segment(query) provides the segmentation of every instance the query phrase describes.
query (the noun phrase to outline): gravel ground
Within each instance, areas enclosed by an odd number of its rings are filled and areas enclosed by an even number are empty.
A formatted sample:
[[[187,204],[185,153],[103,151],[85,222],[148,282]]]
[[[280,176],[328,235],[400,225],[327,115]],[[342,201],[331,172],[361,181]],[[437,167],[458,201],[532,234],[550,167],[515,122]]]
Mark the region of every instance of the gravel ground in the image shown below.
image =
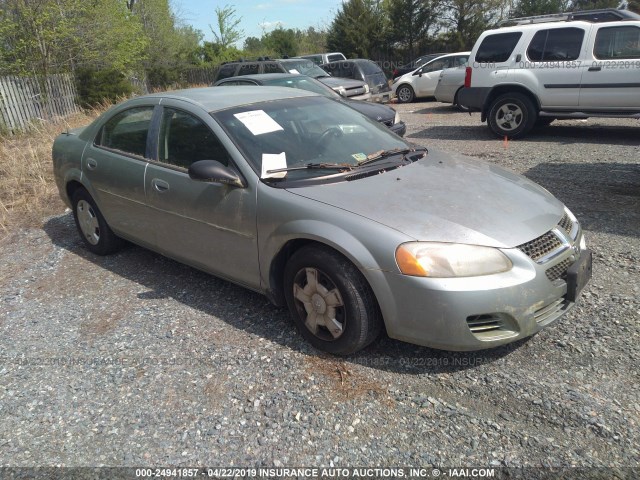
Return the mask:
[[[310,348],[295,331],[285,310],[272,307],[265,298],[132,245],[116,255],[101,259],[88,253],[78,239],[70,212],[47,219],[44,228],[18,231],[1,247],[0,268],[0,464],[13,466],[54,465],[81,466],[191,465],[224,466],[559,466],[640,467],[638,368],[640,357],[640,124],[631,120],[597,120],[560,122],[509,144],[493,137],[477,115],[470,116],[438,103],[426,102],[397,106],[408,126],[407,139],[428,147],[459,152],[515,170],[542,184],[570,207],[583,223],[594,257],[594,277],[573,312],[529,340],[490,351],[470,353],[443,352],[383,338],[358,355],[344,359],[329,357]]]

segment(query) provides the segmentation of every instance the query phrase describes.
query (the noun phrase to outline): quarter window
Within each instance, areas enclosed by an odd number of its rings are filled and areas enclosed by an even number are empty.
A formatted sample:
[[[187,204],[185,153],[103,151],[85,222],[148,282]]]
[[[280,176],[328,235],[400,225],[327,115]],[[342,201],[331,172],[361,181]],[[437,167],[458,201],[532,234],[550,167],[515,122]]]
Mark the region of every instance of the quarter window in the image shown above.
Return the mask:
[[[560,29],[550,29],[538,31],[534,36],[528,48],[527,53],[528,58],[533,61],[548,61],[575,60],[580,56],[580,52],[584,36],[584,30],[577,28],[562,28]]]
[[[201,160],[216,160],[225,165],[229,164],[229,154],[222,144],[206,124],[194,116],[180,110],[165,108],[163,114],[160,136],[159,155],[159,160],[164,163],[184,168],[188,168],[193,162]]]
[[[265,63],[263,67],[264,71],[265,74],[272,73],[282,73],[284,72],[284,68],[279,65],[280,64],[274,63]]]
[[[480,63],[501,63],[507,61],[515,48],[522,35],[522,32],[505,33],[486,36],[479,47],[476,53],[475,62]]]
[[[258,74],[259,72],[259,64],[254,63],[250,64],[242,64],[239,70],[238,75],[243,75]]]
[[[116,115],[105,124],[100,131],[96,144],[103,147],[142,157],[146,156],[147,137],[149,128],[153,114],[153,107],[140,107],[129,109]]]
[[[631,59],[636,59],[640,58],[640,28],[632,26],[620,26],[618,27],[612,27],[600,28],[596,36],[594,51],[595,58],[603,60],[620,58]]]
[[[217,78],[219,80],[227,78],[234,76],[235,70],[237,66],[237,64],[225,64],[227,65],[222,65],[219,70],[219,72]]]

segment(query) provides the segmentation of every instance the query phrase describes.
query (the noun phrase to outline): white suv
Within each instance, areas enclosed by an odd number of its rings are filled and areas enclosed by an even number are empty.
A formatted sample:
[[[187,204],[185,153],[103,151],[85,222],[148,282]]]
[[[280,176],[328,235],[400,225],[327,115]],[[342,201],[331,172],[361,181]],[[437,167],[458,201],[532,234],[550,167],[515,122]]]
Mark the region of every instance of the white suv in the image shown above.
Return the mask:
[[[640,118],[640,15],[624,10],[605,9],[509,20],[517,25],[484,32],[474,45],[466,71],[465,87],[459,94],[459,103],[481,113],[481,119],[497,136],[515,138],[525,135],[535,126],[549,125],[554,119],[571,119],[593,117],[617,117]]]

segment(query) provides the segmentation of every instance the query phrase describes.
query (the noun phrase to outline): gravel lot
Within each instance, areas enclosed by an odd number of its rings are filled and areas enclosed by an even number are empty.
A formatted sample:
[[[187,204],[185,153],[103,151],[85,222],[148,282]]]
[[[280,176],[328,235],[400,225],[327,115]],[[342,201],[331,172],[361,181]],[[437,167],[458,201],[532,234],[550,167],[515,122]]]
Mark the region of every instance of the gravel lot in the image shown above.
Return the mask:
[[[598,120],[559,122],[516,142],[497,140],[478,119],[439,103],[427,102],[397,106],[408,126],[407,139],[430,148],[460,152],[517,171],[538,182],[564,201],[582,222],[594,255],[594,277],[575,310],[530,340],[485,352],[453,353],[418,347],[384,338],[356,356],[344,359],[325,356],[309,347],[295,331],[286,310],[275,308],[263,297],[132,245],[113,257],[97,258],[81,247],[70,212],[47,219],[43,229],[20,230],[1,247],[0,268],[0,463],[4,465],[130,466],[151,465],[226,466],[527,466],[640,467],[640,396],[638,392],[640,352],[640,122],[629,120]]]

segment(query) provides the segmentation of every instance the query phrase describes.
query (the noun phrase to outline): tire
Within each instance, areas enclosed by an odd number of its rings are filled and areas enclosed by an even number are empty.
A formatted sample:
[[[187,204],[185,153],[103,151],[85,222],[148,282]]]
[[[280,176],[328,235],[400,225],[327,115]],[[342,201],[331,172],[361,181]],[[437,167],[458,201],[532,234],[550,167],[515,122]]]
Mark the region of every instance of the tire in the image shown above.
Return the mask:
[[[411,86],[405,84],[397,88],[396,93],[397,98],[399,103],[411,103],[415,99],[415,95],[414,91]]]
[[[123,240],[116,236],[110,228],[90,194],[83,188],[78,188],[72,196],[73,213],[76,225],[79,234],[88,249],[92,252],[98,255],[107,255],[115,252],[121,248],[123,244]]]
[[[488,125],[492,132],[501,138],[507,137],[513,139],[523,136],[531,130],[535,124],[537,117],[537,112],[531,100],[526,96],[522,94],[514,92],[501,95],[494,100],[489,110],[488,121]]]
[[[468,112],[469,110],[469,108],[460,104],[458,100],[458,96],[461,89],[461,87],[456,93],[454,99],[453,104],[459,111],[464,112]]]
[[[382,328],[382,319],[375,297],[366,280],[358,269],[345,258],[329,248],[318,246],[308,246],[298,250],[289,260],[284,271],[284,284],[286,300],[295,324],[305,339],[319,350],[337,355],[348,355],[358,351],[370,344],[379,336]]]

